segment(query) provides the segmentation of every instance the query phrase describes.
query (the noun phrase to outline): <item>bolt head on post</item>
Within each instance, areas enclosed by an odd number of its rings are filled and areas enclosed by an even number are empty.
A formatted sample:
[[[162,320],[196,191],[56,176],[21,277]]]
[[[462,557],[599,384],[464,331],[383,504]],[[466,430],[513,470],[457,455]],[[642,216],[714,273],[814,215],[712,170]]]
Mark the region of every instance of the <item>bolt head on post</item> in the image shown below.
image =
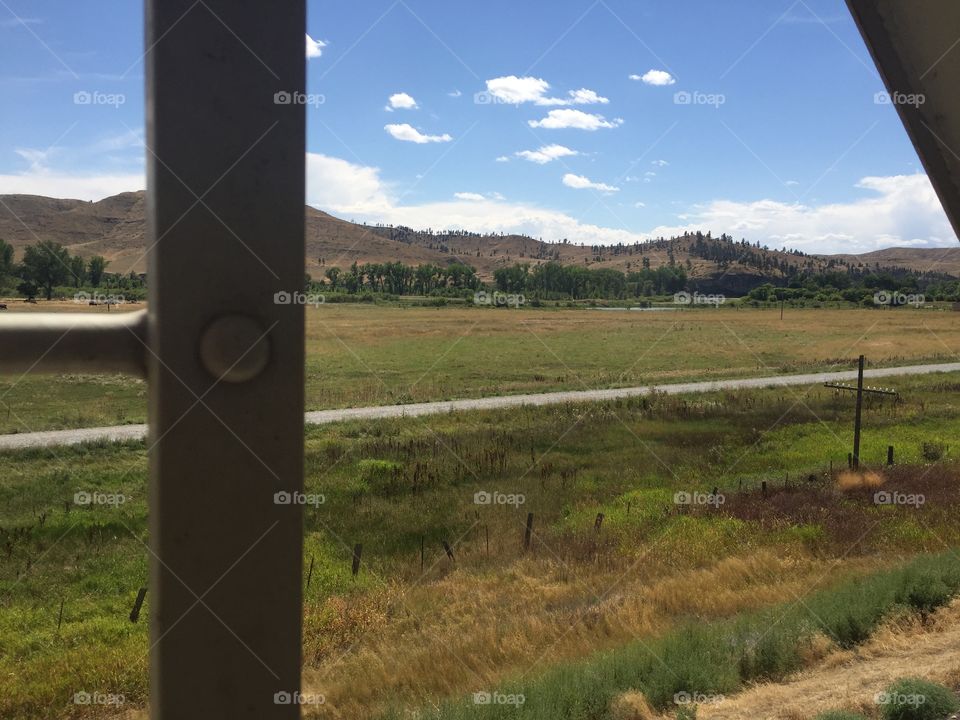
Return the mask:
[[[256,378],[266,367],[270,358],[270,344],[266,332],[261,323],[251,317],[239,315],[229,315],[214,320],[203,332],[200,345],[200,358],[206,370],[219,381],[234,383],[244,383]]]

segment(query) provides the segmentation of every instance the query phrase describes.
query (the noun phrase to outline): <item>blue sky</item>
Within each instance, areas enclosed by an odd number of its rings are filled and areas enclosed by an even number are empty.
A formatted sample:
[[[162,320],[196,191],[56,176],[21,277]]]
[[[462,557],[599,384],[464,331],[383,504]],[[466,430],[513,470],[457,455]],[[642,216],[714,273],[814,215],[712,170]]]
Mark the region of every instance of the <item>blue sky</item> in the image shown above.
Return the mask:
[[[941,246],[957,242],[891,104],[876,101],[884,88],[842,0],[673,0],[559,0],[543,3],[490,0],[480,3],[415,0],[334,1],[309,4],[308,34],[314,40],[308,61],[308,202],[344,218],[425,227],[524,232],[548,240],[619,242],[698,229],[814,252],[855,252],[896,245]],[[0,0],[0,193],[20,192],[91,199],[144,186],[142,4],[109,0],[88,3]]]

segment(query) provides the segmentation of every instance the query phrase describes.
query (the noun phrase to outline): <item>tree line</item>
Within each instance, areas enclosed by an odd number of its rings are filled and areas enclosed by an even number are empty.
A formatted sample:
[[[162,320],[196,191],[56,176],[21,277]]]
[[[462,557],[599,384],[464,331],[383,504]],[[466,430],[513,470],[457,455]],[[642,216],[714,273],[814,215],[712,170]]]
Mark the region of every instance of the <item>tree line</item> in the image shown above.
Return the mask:
[[[325,269],[325,278],[315,283],[308,280],[309,284],[334,292],[357,293],[370,292],[397,295],[426,295],[459,294],[463,291],[480,289],[481,283],[474,268],[462,263],[452,263],[446,267],[430,264],[412,266],[397,262],[358,264],[354,262],[347,271],[335,266]]]
[[[0,237],[0,289],[14,290],[27,298],[33,298],[42,294],[47,300],[51,300],[57,288],[85,288],[142,286],[140,279],[133,273],[126,277],[105,272],[110,262],[98,255],[85,259],[77,255],[71,255],[69,251],[58,243],[48,240],[43,240],[24,249],[23,257],[17,262],[13,246]]]

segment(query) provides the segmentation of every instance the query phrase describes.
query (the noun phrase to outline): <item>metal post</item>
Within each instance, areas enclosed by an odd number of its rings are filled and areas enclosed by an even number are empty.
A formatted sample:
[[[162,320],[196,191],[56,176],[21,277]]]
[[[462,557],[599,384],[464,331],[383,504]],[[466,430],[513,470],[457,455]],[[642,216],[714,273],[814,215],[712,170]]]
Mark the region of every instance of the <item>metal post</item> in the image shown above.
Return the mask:
[[[151,605],[151,716],[156,720],[225,718],[251,720],[292,720],[299,717],[302,573],[302,484],[303,462],[304,322],[302,305],[274,303],[275,293],[300,291],[304,281],[304,198],[305,119],[303,103],[276,103],[275,96],[299,98],[305,89],[305,0],[274,3],[230,0],[146,0],[149,290],[149,394]]]
[[[864,356],[860,354],[858,364],[858,372],[854,437],[854,443],[852,460],[853,470],[859,469],[862,407],[863,389]]]

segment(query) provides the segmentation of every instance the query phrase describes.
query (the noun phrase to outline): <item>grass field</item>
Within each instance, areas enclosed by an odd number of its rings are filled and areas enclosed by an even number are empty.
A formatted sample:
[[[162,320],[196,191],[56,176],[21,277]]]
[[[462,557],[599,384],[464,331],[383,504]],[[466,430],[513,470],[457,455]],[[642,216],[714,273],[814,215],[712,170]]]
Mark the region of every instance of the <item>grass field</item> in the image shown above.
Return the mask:
[[[688,380],[759,376],[827,369],[849,369],[858,354],[865,354],[872,366],[956,360],[960,348],[960,316],[942,309],[788,309],[782,322],[778,310],[728,306],[671,312],[616,312],[585,309],[535,309],[507,310],[467,307],[437,308],[333,304],[307,309],[307,410],[414,402],[571,389],[580,390]],[[146,417],[145,383],[130,378],[75,375],[52,378],[28,375],[21,377],[0,377],[0,433],[144,422]],[[73,303],[32,306],[16,305],[11,311],[73,310],[100,311]]]
[[[644,688],[658,703],[672,686],[641,661],[643,645],[720,648],[728,638],[783,615],[785,630],[776,636],[777,673],[800,665],[812,629],[842,642],[852,627],[862,640],[890,609],[929,592],[953,593],[956,568],[948,555],[904,576],[896,567],[960,544],[960,470],[950,444],[960,430],[960,373],[898,379],[903,401],[872,399],[865,404],[863,459],[876,468],[880,490],[925,497],[922,505],[876,505],[873,487],[837,481],[850,444],[853,403],[821,387],[637,399],[614,403],[533,408],[335,425],[307,430],[307,491],[325,495],[325,503],[306,512],[305,566],[314,565],[304,610],[304,691],[325,696],[325,705],[306,709],[321,718],[377,718],[385,713],[441,707],[441,718],[512,717],[503,706],[484,714],[466,700],[473,692],[521,689],[531,697],[524,711],[532,717],[606,720],[613,693]],[[145,707],[147,626],[126,619],[147,572],[144,444],[132,443],[0,453],[0,716],[14,718],[95,717],[98,708],[70,702],[77,691],[124,695],[124,711]],[[691,653],[683,687],[704,692],[757,676],[767,659],[737,677],[715,677]],[[685,507],[674,502],[677,491],[711,493],[715,487],[725,502]],[[76,505],[76,492],[122,494],[122,505]],[[850,581],[863,577],[879,602],[851,601]],[[352,544],[364,543],[363,567],[356,580],[349,574]],[[477,504],[477,493],[499,493],[516,504]],[[527,512],[536,516],[531,549],[522,546]],[[880,468],[889,444],[896,446],[897,467]],[[570,704],[569,686],[582,689],[580,704]],[[452,545],[456,561],[446,558],[441,541]],[[691,621],[705,628],[690,641]],[[579,714],[556,714],[559,707],[575,708]]]

